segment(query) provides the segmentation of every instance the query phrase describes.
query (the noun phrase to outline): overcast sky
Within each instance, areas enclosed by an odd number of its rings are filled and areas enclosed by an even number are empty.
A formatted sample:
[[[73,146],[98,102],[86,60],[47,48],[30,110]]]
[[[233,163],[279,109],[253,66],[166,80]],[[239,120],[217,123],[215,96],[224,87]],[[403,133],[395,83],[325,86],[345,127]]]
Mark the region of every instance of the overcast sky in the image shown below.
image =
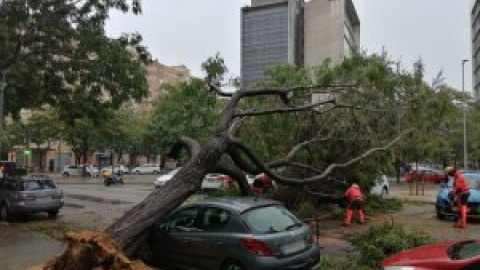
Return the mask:
[[[470,16],[471,0],[353,0],[361,22],[361,48],[370,53],[381,52],[384,47],[394,60],[399,60],[409,69],[415,60],[422,58],[426,66],[426,81],[430,82],[441,69],[448,84],[460,90],[462,85],[462,72],[461,63],[462,59],[471,59]],[[143,14],[139,16],[113,14],[107,26],[107,34],[117,37],[120,33],[137,31],[144,36],[144,44],[148,47],[154,58],[167,65],[185,65],[190,69],[193,75],[202,76],[201,63],[217,52],[224,58],[231,74],[238,76],[240,72],[240,7],[251,4],[249,0],[143,0]],[[465,65],[465,90],[471,92],[471,66],[470,62]]]

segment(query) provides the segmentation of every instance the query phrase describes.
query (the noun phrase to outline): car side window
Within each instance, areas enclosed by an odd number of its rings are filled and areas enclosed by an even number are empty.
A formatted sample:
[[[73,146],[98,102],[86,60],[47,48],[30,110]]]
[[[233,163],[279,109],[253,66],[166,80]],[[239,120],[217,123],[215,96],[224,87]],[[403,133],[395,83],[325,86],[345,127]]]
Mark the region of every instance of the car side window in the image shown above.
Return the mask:
[[[209,207],[211,208],[207,208],[203,211],[203,215],[201,215],[199,224],[199,228],[205,231],[217,231],[222,229],[226,227],[230,219],[230,213],[227,211],[222,209]]]
[[[168,223],[168,230],[171,231],[193,231],[197,229],[199,229],[198,228],[196,220],[199,212],[199,208],[188,208],[181,211],[171,218]]]

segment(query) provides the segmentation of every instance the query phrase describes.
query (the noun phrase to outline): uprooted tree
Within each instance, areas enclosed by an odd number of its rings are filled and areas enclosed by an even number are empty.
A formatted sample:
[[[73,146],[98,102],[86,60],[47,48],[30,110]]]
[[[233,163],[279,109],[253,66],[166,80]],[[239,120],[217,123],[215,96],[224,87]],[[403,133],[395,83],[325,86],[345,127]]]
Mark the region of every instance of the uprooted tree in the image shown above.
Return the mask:
[[[244,89],[228,93],[216,84],[207,84],[210,94],[229,98],[218,120],[214,134],[210,140],[202,146],[191,137],[182,137],[171,148],[170,157],[178,158],[182,150],[186,150],[189,160],[173,178],[163,187],[155,190],[146,198],[106,229],[106,232],[127,256],[134,257],[136,252],[146,241],[151,233],[153,225],[164,218],[200,188],[202,181],[207,173],[219,172],[231,175],[237,182],[243,195],[251,193],[244,174],[256,174],[264,172],[282,185],[304,185],[323,182],[325,186],[332,180],[328,177],[334,170],[344,168],[362,161],[375,152],[386,150],[400,140],[407,131],[395,128],[399,122],[398,113],[406,108],[404,101],[400,96],[406,88],[398,86],[382,89],[373,83],[357,81],[354,77],[337,76],[336,80],[324,73],[324,78],[319,81],[326,84],[294,87],[269,87],[258,89]],[[282,131],[282,133],[291,133],[291,138],[285,142],[290,150],[273,160],[263,161],[237,136],[250,118],[267,117],[280,118],[286,116],[295,119],[291,129]],[[107,258],[99,262],[101,245],[97,245],[96,251],[68,252],[55,261],[51,261],[44,269],[63,269],[66,260],[75,269],[89,269],[100,265],[105,269],[116,269],[113,262],[123,261],[117,258],[113,260],[111,249]],[[374,58],[361,63],[368,65],[364,75],[376,75],[382,77],[384,73],[389,73],[388,66],[375,66],[380,58]],[[89,250],[98,239],[92,236],[90,240],[80,240],[70,237],[71,242],[77,241],[75,247]],[[336,151],[337,157],[332,156],[327,160],[318,160],[317,156],[326,156],[323,150],[328,149],[335,145],[344,148]],[[279,167],[288,168],[279,173],[274,169]],[[257,101],[253,107],[250,99]],[[300,173],[291,173],[290,169]],[[85,266],[85,261],[91,262]]]

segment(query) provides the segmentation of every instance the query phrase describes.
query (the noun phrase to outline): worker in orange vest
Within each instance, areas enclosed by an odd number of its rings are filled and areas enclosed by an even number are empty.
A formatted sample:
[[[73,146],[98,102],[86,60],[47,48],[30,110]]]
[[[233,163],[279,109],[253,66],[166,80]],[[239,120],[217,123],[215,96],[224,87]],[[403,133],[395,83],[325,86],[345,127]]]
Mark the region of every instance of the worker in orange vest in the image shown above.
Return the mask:
[[[347,189],[344,195],[347,201],[347,207],[345,211],[345,219],[343,223],[340,225],[344,226],[348,226],[350,225],[353,214],[353,210],[356,210],[360,224],[364,224],[365,223],[365,219],[363,209],[363,202],[364,198],[360,188],[357,184],[354,183]]]
[[[457,201],[457,206],[459,213],[459,219],[458,223],[453,226],[462,229],[466,228],[468,207],[467,204],[470,193],[468,184],[465,179],[462,173],[458,170],[452,167],[445,167],[445,171],[449,176],[454,177],[453,188],[449,195],[455,196]]]

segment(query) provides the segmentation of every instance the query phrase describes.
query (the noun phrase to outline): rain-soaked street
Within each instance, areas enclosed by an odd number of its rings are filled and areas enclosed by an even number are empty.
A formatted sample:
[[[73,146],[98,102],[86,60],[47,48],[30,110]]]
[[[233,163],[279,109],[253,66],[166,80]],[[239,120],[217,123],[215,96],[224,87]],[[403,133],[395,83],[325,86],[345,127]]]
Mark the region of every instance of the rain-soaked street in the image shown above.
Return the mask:
[[[51,257],[59,254],[64,250],[65,246],[63,243],[52,239],[44,234],[32,231],[22,226],[10,226],[4,223],[0,224],[0,270],[17,270],[24,269],[42,262]]]
[[[153,190],[152,179],[139,179],[122,185],[106,187],[92,179],[89,183],[59,184],[64,191],[65,199],[65,205],[56,220],[48,220],[45,215],[35,215],[14,223],[0,223],[0,270],[17,270],[26,268],[43,262],[54,255],[59,255],[65,247],[61,242],[51,237],[52,232],[58,232],[57,237],[70,229],[87,229],[102,230],[136,203],[140,202]],[[435,212],[434,201],[438,186],[432,185],[427,187],[423,196],[409,196],[409,185],[402,184],[398,185],[392,184],[390,197],[396,197],[407,201],[403,208],[397,212],[382,215],[372,216],[366,226],[354,225],[347,228],[339,226],[340,220],[325,220],[319,223],[319,243],[322,248],[322,255],[343,256],[352,250],[352,246],[344,240],[344,236],[353,232],[362,231],[374,224],[378,224],[386,221],[400,223],[408,231],[423,232],[437,239],[455,239],[477,237],[480,226],[480,222],[476,221],[470,222],[466,230],[460,230],[452,228],[454,221],[450,220],[437,220]]]

